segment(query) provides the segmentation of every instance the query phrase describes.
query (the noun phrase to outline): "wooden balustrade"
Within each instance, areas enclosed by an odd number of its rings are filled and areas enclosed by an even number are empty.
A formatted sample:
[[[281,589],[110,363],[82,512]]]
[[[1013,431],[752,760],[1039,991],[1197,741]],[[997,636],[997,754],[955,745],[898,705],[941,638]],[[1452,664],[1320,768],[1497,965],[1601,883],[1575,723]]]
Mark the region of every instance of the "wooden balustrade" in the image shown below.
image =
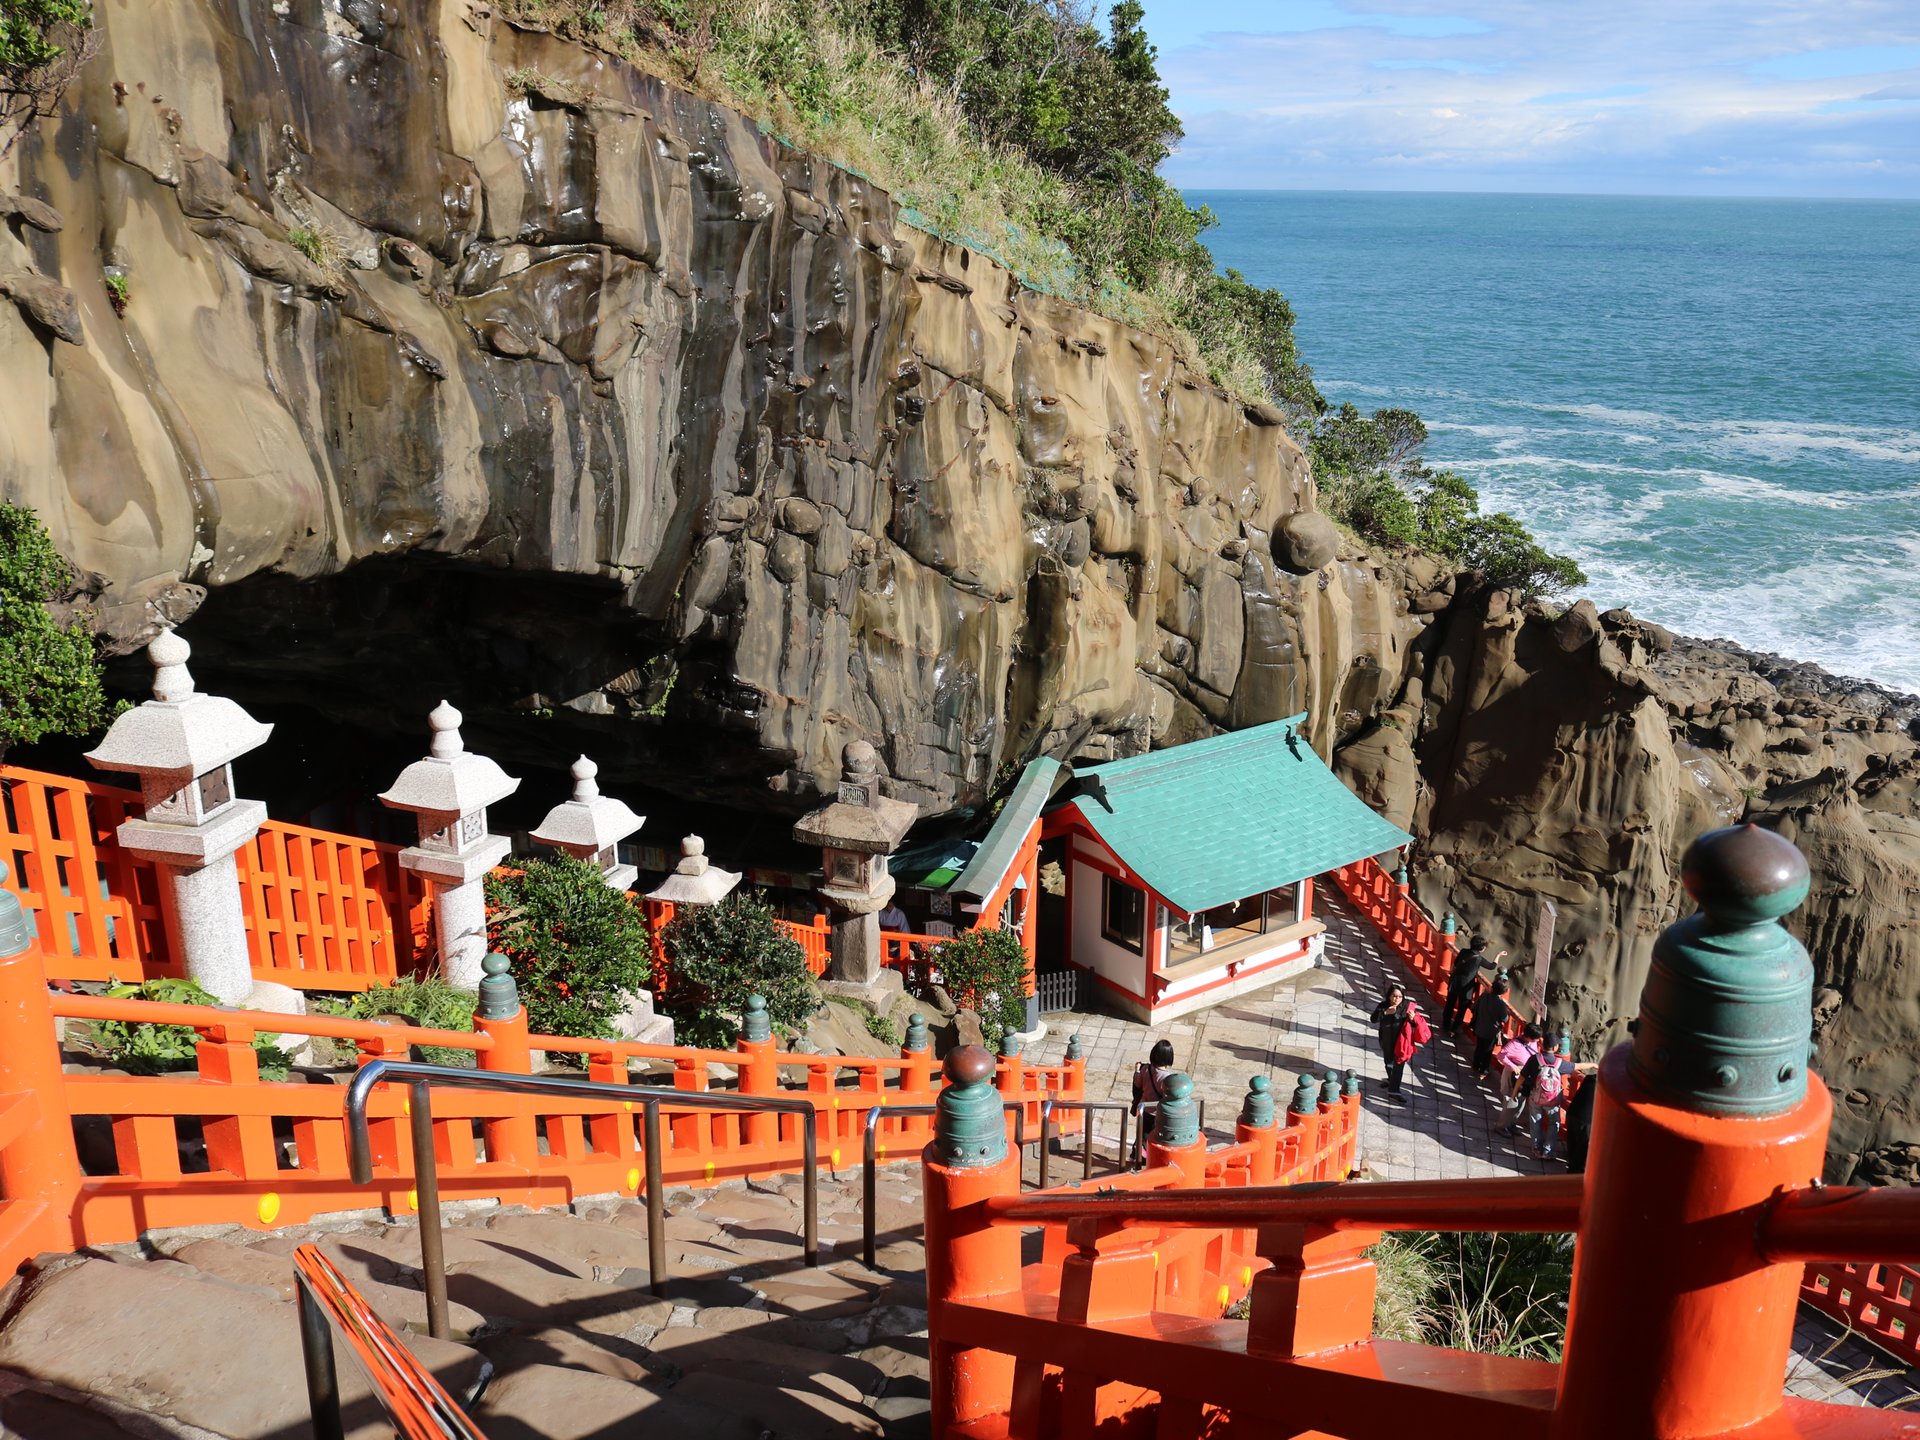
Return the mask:
[[[1904,1264],[1815,1262],[1808,1264],[1800,1293],[1802,1299],[1910,1367],[1920,1367],[1920,1268]]]

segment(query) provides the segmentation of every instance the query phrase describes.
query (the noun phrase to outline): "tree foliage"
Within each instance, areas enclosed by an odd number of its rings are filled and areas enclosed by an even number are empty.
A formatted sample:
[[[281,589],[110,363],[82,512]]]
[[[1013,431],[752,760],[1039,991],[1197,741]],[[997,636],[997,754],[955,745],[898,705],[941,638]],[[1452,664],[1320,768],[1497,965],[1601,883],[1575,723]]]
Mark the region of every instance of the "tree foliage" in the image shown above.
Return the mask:
[[[625,894],[608,887],[597,868],[563,853],[550,859],[529,860],[518,872],[490,876],[486,882],[489,944],[512,962],[512,972],[533,1033],[603,1039],[615,1036],[611,1022],[625,1007],[632,992],[646,988],[651,978],[651,935],[644,915]]]
[[[1484,576],[1488,584],[1532,594],[1565,590],[1585,583],[1586,576],[1572,559],[1546,550],[1518,519],[1505,512],[1481,513],[1478,491],[1459,474],[1426,466],[1421,457],[1428,431],[1417,415],[1406,409],[1381,409],[1366,417],[1349,403],[1323,417],[1312,435],[1311,452],[1323,507],[1363,536],[1435,551]]]
[[[91,28],[91,0],[0,0],[0,155],[4,155],[14,141],[36,119],[51,113],[68,84],[93,52],[94,40]]]
[[[0,757],[14,744],[34,743],[49,735],[80,735],[99,727],[109,715],[92,628],[84,618],[57,621],[46,606],[72,590],[75,573],[54,547],[47,531],[32,510],[0,501]]]
[[[1026,1016],[1026,958],[1018,933],[1002,929],[968,931],[942,942],[929,952],[930,967],[957,1006],[974,1010],[980,1018],[983,1035],[989,1045],[996,1047],[1007,1032],[1021,1030]]]
[[[776,1033],[784,1038],[798,1032],[821,1003],[799,943],[776,926],[774,912],[759,893],[736,892],[715,905],[679,907],[660,935],[668,964],[668,978],[656,1007],[674,1019],[677,1043],[708,1048],[728,1048],[737,1041],[748,996],[759,994],[766,1000],[769,1018]]]

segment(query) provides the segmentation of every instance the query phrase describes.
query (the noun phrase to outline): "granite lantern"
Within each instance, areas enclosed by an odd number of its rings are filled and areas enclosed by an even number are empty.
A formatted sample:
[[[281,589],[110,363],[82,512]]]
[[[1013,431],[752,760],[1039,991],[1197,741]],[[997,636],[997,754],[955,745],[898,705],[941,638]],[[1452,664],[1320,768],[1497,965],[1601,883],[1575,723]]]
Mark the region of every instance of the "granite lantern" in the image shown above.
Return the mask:
[[[629,890],[639,875],[636,867],[618,863],[617,844],[640,829],[645,820],[623,801],[601,794],[596,781],[597,766],[584,754],[571,766],[574,787],[571,798],[550,810],[538,829],[531,832],[530,839],[557,849],[597,868],[610,888],[623,891]]]
[[[886,864],[917,816],[917,805],[881,795],[879,767],[872,745],[857,740],[844,747],[842,777],[835,800],[798,821],[793,832],[795,841],[823,849],[823,874],[820,893],[830,908],[829,979],[864,985],[874,985],[881,971],[878,913],[894,893],[894,881]]]
[[[676,905],[709,905],[719,903],[735,889],[742,878],[742,872],[729,872],[711,863],[704,852],[704,840],[699,835],[689,835],[682,840],[681,857],[674,870],[659,887],[647,894],[646,899]]]
[[[265,743],[273,727],[255,720],[231,700],[197,693],[186,663],[192,650],[184,639],[167,630],[147,647],[153,669],[153,698],[117,717],[100,746],[86,756],[99,769],[137,774],[142,792],[143,818],[126,820],[116,834],[122,849],[159,867],[170,894],[173,931],[189,977],[225,1005],[246,1004],[254,985],[234,852],[254,838],[268,814],[263,803],[235,798],[231,761]]]
[[[489,758],[466,752],[460,732],[461,713],[443,700],[428,717],[433,734],[428,756],[406,767],[391,789],[378,797],[386,806],[415,812],[420,839],[399,854],[402,867],[418,872],[432,889],[435,931],[443,976],[454,986],[476,994],[483,975],[482,961],[487,949],[483,879],[510,852],[510,839],[487,832],[487,806],[514,793],[520,784]]]

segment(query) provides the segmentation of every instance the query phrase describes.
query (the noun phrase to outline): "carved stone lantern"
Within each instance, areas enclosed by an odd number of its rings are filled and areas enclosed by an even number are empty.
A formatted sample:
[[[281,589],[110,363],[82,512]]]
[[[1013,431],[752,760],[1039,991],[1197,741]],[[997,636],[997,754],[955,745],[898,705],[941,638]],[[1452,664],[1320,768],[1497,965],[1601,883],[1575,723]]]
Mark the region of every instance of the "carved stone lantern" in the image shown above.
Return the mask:
[[[878,914],[895,890],[886,862],[917,818],[917,806],[881,795],[878,762],[872,745],[854,740],[843,751],[843,772],[836,799],[801,819],[792,832],[797,843],[819,846],[823,852],[823,875],[819,893],[828,903],[831,923],[829,979],[870,986],[878,980],[881,968]]]
[[[459,730],[462,714],[444,700],[428,716],[433,735],[429,756],[406,767],[391,789],[378,797],[386,806],[415,812],[420,839],[400,852],[401,866],[418,872],[433,889],[433,914],[442,972],[450,984],[476,994],[484,973],[481,963],[487,950],[483,877],[509,854],[509,838],[487,833],[487,806],[515,793],[520,783],[488,758],[466,752]]]
[[[186,664],[191,652],[186,640],[167,630],[147,647],[154,670],[153,698],[119,716],[88,760],[100,769],[137,774],[142,794],[144,818],[127,820],[116,831],[121,848],[158,866],[171,893],[174,934],[189,976],[224,1005],[245,1005],[254,986],[234,852],[253,839],[268,813],[261,802],[235,798],[231,761],[265,743],[273,726],[256,721],[231,700],[197,693]]]
[[[638,875],[637,867],[618,863],[617,844],[640,829],[645,820],[623,801],[601,794],[596,782],[597,766],[583,754],[570,769],[575,783],[571,799],[552,808],[530,839],[554,847],[598,868],[609,887],[622,891],[630,890]]]
[[[646,899],[678,905],[709,905],[719,903],[736,888],[742,877],[742,872],[729,872],[712,864],[704,852],[704,840],[696,834],[683,838],[681,858],[673,871],[658,888],[648,894]]]

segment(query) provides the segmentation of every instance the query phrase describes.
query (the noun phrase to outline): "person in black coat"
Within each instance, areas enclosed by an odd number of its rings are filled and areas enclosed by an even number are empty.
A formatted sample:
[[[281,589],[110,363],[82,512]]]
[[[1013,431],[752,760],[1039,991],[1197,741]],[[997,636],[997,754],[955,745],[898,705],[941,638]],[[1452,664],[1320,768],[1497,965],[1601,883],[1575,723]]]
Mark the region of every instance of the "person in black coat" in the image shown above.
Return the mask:
[[[1447,998],[1443,1012],[1442,1033],[1454,1034],[1464,1022],[1476,983],[1493,972],[1499,960],[1509,953],[1504,950],[1490,960],[1487,954],[1489,943],[1485,936],[1476,936],[1466,948],[1456,955],[1449,974]]]
[[[1370,1017],[1375,1026],[1385,1065],[1386,1075],[1385,1094],[1397,1099],[1405,1097],[1402,1087],[1406,1059],[1396,1059],[1402,1030],[1412,1022],[1413,1006],[1402,987],[1398,983],[1390,985],[1385,997],[1373,1011]]]
[[[1491,990],[1483,994],[1474,1002],[1471,1027],[1474,1036],[1473,1069],[1476,1076],[1485,1079],[1491,1067],[1493,1053],[1513,1012],[1506,998],[1511,990],[1511,981],[1502,974],[1494,980]]]
[[[1599,1085],[1597,1074],[1587,1074],[1568,1104],[1566,1120],[1566,1161],[1569,1171],[1578,1174],[1585,1170],[1596,1096]]]

